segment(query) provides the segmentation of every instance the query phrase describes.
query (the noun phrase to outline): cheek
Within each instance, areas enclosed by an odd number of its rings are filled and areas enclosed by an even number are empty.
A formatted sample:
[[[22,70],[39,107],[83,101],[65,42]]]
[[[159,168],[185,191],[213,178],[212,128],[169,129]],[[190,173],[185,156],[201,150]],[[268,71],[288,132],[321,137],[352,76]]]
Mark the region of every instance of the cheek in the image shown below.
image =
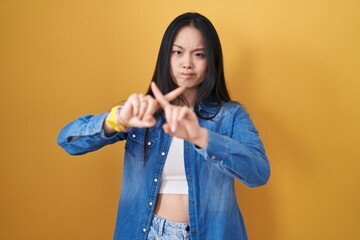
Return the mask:
[[[175,67],[173,61],[170,60],[170,64],[169,68],[171,77],[174,82],[177,83],[176,76],[176,72],[177,71],[173,70],[177,68]]]
[[[176,67],[176,65],[174,64],[176,64],[174,60],[172,59],[170,59],[170,72],[173,76],[174,75]]]
[[[175,79],[175,73],[172,67],[170,65],[170,74],[173,79]]]
[[[207,63],[205,60],[204,63],[203,62],[200,66],[200,71],[202,75],[205,75],[207,70]]]

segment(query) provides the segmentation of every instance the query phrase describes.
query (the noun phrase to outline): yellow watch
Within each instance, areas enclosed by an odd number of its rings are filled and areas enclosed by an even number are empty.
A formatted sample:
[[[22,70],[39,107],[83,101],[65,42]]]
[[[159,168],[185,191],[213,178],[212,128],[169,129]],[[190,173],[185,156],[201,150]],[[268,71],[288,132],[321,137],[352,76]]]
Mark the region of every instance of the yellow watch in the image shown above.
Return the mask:
[[[114,106],[111,110],[109,118],[107,121],[108,124],[117,132],[128,130],[126,129],[128,128],[118,122],[118,115],[121,109],[122,108],[118,105],[116,106]]]

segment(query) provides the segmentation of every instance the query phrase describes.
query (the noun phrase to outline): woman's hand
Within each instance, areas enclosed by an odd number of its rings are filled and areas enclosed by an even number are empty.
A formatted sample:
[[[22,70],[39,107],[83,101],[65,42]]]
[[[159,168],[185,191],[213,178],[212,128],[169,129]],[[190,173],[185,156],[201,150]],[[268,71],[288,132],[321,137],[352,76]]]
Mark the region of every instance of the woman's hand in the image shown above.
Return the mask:
[[[154,98],[148,95],[140,94],[131,94],[123,106],[118,115],[118,122],[126,127],[136,127],[140,128],[147,127],[151,127],[155,125],[156,121],[153,116],[158,108],[158,104]]]
[[[198,146],[204,148],[207,144],[208,138],[207,129],[200,127],[196,114],[189,108],[185,106],[181,106],[171,105],[169,100],[161,92],[154,82],[151,83],[151,88],[156,100],[165,113],[166,121],[167,121],[163,126],[164,131],[168,134],[179,138],[187,140]]]
[[[145,128],[151,127],[156,124],[156,120],[153,115],[158,110],[160,106],[156,100],[152,96],[148,95],[140,94],[131,94],[123,106],[118,115],[118,123],[128,128],[130,127]],[[163,96],[167,101],[171,101],[180,96],[185,89],[186,88],[180,87]],[[107,120],[104,124],[104,129],[107,135],[116,132],[113,128],[107,124]],[[109,114],[106,120],[110,117]]]

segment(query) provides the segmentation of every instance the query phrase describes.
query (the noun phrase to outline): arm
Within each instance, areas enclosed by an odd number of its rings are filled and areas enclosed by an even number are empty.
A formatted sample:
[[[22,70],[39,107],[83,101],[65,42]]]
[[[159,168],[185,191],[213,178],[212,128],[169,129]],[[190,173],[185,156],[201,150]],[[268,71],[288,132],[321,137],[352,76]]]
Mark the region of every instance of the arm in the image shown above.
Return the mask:
[[[253,187],[259,186],[264,184],[268,181],[270,174],[270,169],[263,145],[258,135],[258,132],[254,126],[247,112],[241,106],[234,114],[233,122],[227,125],[232,135],[228,136],[224,136],[218,133],[211,131],[200,126],[197,117],[193,111],[185,106],[175,106],[165,99],[161,92],[155,84],[151,84],[152,90],[156,99],[165,112],[166,122],[163,126],[164,131],[169,135],[184,139],[194,144],[194,148],[203,156],[205,160],[211,161],[215,164],[226,174],[232,177],[237,178],[246,185]]]
[[[84,154],[88,152],[94,151],[106,145],[114,143],[120,140],[126,139],[128,133],[122,132],[108,136],[105,134],[104,125],[105,118],[107,117],[108,113],[104,113],[97,115],[86,115],[81,117],[65,126],[60,132],[57,139],[57,143],[67,152],[72,155],[79,155]]]
[[[110,126],[106,120],[110,117],[109,112],[98,115],[86,115],[70,123],[63,128],[59,134],[57,141],[60,146],[71,155],[77,155],[84,154],[88,152],[94,151],[104,146],[127,138],[127,131],[116,132],[113,127]],[[159,107],[156,101],[149,95],[144,96],[143,94],[131,94],[116,116],[117,125],[121,124],[126,127],[130,127],[147,128],[155,125],[156,121],[153,115]],[[166,94],[165,99],[171,101],[180,95],[184,90],[184,88],[178,88]]]
[[[252,122],[248,114],[244,109],[241,108],[235,113],[231,136],[225,136],[215,132],[208,130],[208,142],[206,148],[194,148],[203,156],[205,160],[209,161],[218,166],[220,170],[231,177],[238,178],[241,182],[250,187],[255,187],[263,185],[268,181],[270,174],[270,166],[262,143],[259,137],[258,132]]]

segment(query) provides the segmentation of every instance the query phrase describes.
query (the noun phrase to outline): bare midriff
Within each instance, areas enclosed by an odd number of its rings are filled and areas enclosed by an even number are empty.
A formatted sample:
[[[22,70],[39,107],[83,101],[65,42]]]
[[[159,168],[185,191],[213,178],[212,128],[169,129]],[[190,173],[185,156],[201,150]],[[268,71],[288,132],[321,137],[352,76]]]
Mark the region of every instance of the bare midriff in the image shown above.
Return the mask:
[[[185,222],[183,223],[189,222],[188,209],[188,195],[186,194],[158,194],[157,201],[155,209],[155,214],[160,217],[161,217],[170,221],[181,222]]]

